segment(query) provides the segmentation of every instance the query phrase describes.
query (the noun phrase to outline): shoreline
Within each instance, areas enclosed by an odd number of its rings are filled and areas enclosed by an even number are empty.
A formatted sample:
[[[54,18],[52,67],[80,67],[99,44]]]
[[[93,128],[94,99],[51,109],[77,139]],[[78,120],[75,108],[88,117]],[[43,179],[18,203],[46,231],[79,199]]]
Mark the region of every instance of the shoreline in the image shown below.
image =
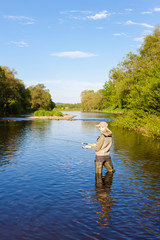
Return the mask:
[[[47,119],[52,120],[65,120],[72,121],[75,116],[76,118],[76,115],[65,115],[63,116],[32,116],[27,118],[32,119],[36,119],[49,120]]]

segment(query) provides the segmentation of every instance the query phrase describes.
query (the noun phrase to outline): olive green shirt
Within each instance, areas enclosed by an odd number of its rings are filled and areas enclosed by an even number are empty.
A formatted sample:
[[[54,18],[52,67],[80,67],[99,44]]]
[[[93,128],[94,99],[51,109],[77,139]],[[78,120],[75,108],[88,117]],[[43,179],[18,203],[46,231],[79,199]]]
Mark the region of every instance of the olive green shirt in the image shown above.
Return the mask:
[[[96,155],[99,156],[106,156],[110,154],[110,148],[112,144],[112,134],[111,132],[108,132],[101,134],[99,138],[97,140],[96,145],[94,144],[91,145],[91,149],[95,151],[96,151]]]

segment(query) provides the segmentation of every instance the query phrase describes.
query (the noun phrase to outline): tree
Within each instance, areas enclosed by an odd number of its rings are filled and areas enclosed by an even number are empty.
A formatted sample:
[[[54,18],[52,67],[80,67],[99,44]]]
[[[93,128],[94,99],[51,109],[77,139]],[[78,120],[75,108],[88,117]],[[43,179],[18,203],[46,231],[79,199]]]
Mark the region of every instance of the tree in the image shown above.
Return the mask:
[[[51,96],[48,89],[47,90],[45,86],[43,85],[45,84],[37,84],[39,85],[29,87],[28,90],[30,91],[31,97],[31,108],[34,110],[42,109],[49,110],[53,109],[55,107],[55,103],[52,101]]]
[[[82,110],[88,111],[91,110],[95,109],[98,110],[102,109],[103,103],[103,95],[102,90],[98,90],[97,92],[94,92],[94,90],[86,90],[81,93],[81,102]]]
[[[15,78],[15,74],[16,74],[15,70],[11,70],[7,67],[2,67],[1,65],[0,70],[0,111],[1,115],[4,114],[8,114],[21,113],[29,107],[29,100],[30,96],[28,91],[26,90],[23,82],[19,79]]]
[[[106,82],[103,89],[104,99],[104,106],[116,106],[121,108],[130,109],[132,110],[137,109],[142,110],[146,112],[159,114],[160,108],[160,29],[158,25],[155,29],[152,35],[145,36],[144,43],[139,50],[139,54],[135,54],[131,53],[127,54],[125,59],[115,68],[110,71],[109,82]]]

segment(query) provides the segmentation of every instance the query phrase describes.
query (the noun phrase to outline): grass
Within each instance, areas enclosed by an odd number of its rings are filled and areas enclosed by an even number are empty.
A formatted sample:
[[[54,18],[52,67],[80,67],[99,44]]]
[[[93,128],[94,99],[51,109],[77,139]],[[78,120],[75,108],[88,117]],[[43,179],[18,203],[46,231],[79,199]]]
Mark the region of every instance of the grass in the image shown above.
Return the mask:
[[[52,111],[48,111],[41,109],[42,110],[38,110],[34,112],[34,116],[63,116],[62,112],[54,110]]]

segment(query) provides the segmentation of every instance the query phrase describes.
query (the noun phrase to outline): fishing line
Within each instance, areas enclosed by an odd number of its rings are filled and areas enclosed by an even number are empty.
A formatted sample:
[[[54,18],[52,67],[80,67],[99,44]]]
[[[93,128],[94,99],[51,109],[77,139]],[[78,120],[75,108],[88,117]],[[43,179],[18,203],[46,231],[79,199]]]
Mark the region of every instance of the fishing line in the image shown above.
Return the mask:
[[[88,143],[76,141],[68,139],[54,138],[51,139],[63,141],[76,143],[86,145],[88,145]]]

